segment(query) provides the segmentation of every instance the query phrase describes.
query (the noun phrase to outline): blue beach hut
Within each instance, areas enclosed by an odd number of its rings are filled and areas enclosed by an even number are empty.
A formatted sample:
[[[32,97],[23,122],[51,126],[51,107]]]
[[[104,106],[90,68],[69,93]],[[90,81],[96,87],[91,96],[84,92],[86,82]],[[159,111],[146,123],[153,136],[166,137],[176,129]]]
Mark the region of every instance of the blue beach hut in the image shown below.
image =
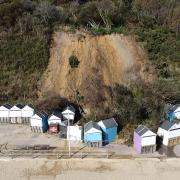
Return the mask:
[[[166,119],[170,121],[173,121],[177,119],[180,119],[180,104],[176,104],[178,105],[173,105],[173,106],[169,108],[168,112],[166,114]]]
[[[87,123],[84,126],[84,142],[89,146],[94,147],[98,147],[102,146],[102,131],[100,127],[96,122],[91,121]]]
[[[99,121],[98,124],[101,128],[103,132],[103,142],[106,144],[113,142],[116,138],[117,134],[117,129],[118,125],[114,118],[109,118],[111,119],[107,119]]]

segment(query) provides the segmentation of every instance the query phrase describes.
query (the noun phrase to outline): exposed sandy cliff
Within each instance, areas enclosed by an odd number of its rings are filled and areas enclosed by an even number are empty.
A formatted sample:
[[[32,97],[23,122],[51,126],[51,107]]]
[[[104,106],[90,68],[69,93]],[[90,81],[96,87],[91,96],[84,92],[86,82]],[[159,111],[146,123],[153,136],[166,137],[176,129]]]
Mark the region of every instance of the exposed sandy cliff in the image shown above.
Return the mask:
[[[53,38],[52,49],[51,47],[49,65],[41,81],[39,96],[41,98],[47,98],[54,95],[64,97],[71,100],[75,100],[76,93],[78,90],[83,97],[84,95],[84,100],[81,102],[87,111],[101,109],[105,109],[112,105],[112,88],[116,83],[128,86],[131,82],[140,81],[143,83],[152,83],[155,77],[154,74],[154,70],[149,62],[143,49],[135,42],[133,38],[122,35],[115,34],[102,36],[94,36],[78,32],[73,34],[64,32],[56,32]],[[80,61],[78,68],[71,68],[69,64],[69,58],[73,53]]]

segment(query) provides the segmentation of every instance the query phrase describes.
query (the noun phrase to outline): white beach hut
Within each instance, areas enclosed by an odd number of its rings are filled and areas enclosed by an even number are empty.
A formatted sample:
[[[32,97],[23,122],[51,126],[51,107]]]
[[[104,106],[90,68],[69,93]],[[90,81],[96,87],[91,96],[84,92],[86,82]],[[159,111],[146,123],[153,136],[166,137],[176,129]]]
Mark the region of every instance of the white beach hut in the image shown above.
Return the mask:
[[[62,113],[63,117],[64,120],[68,120],[69,119],[71,123],[73,123],[75,116],[75,108],[74,107],[70,105],[71,106],[68,106],[64,109]]]
[[[34,114],[34,107],[33,109],[32,105],[25,105],[22,109],[22,123],[30,123],[30,119]]]
[[[11,121],[11,123],[22,123],[22,108],[25,106],[21,104],[17,104],[13,106],[10,108],[10,114],[9,114]]]
[[[0,123],[10,123],[10,117],[9,119],[10,109],[12,106],[8,104],[3,104],[5,105],[0,106]]]
[[[157,131],[158,136],[163,138],[163,145],[168,146],[173,146],[179,144],[180,144],[180,122],[174,122],[176,121],[171,122],[167,120],[163,122],[158,129],[158,133]]]
[[[32,132],[43,133],[47,131],[48,130],[48,126],[47,117],[48,117],[46,113],[42,112],[38,112],[34,114],[30,119],[31,130]]]
[[[48,121],[48,125],[53,124],[59,124],[60,125],[62,121],[62,117],[61,113],[55,112],[53,113],[51,113],[53,114],[49,116]]]

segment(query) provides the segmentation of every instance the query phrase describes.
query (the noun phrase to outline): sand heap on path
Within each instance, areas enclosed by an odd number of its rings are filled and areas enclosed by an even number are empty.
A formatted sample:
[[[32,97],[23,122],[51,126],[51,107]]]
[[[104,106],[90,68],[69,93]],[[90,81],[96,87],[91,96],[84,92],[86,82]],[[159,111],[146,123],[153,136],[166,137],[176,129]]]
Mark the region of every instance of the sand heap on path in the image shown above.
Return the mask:
[[[95,36],[79,32],[74,33],[60,32],[56,32],[53,37],[50,53],[50,58],[48,67],[41,81],[39,96],[41,99],[49,96],[56,95],[66,98],[73,101],[77,99],[77,92],[85,98],[81,102],[87,111],[94,110],[106,109],[110,107],[113,100],[112,93],[112,89],[116,84],[120,84],[126,86],[133,82],[142,82],[146,84],[154,81],[154,71],[144,51],[133,38],[118,34],[107,35],[103,36]],[[69,64],[69,57],[74,54],[80,62],[77,68],[72,68]]]

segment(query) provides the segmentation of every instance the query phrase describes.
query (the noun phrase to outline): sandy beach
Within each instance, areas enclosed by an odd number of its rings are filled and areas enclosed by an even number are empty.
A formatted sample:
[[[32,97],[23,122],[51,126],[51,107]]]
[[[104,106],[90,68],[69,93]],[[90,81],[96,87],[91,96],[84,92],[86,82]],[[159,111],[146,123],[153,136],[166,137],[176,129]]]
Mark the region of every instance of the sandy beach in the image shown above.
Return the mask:
[[[158,179],[168,180],[172,178],[174,180],[179,180],[180,176],[180,159],[164,159],[162,160],[154,158],[152,159],[137,159],[133,160],[123,159],[110,160],[106,159],[86,159],[82,160],[78,159],[60,160],[34,159],[36,160],[28,159],[13,159],[15,160],[8,159],[4,159],[0,160],[0,179],[5,180],[60,180],[96,180],[104,179],[105,180],[153,180],[160,180]]]
[[[166,180],[173,178],[173,180],[180,180],[180,158],[176,158],[180,156],[180,146],[177,146],[173,149],[172,156],[167,156],[170,158],[166,158],[165,154],[159,154],[158,152],[148,155],[139,155],[134,153],[133,147],[129,147],[125,145],[112,144],[103,148],[91,149],[84,147],[82,143],[74,144],[75,152],[71,159],[65,159],[65,155],[57,160],[57,154],[67,147],[67,143],[63,140],[59,139],[58,136],[54,136],[47,134],[35,134],[31,133],[29,127],[25,126],[19,126],[5,125],[0,127],[0,180],[102,180],[158,180],[162,178]],[[42,151],[36,152],[19,150],[16,154],[14,149],[12,149],[18,145],[28,145],[41,144],[44,143],[56,148],[49,152],[50,154],[56,152],[54,156],[48,155]],[[106,153],[101,158],[91,157],[91,153]],[[114,155],[107,158],[106,151],[115,153]],[[79,152],[80,158],[82,153],[87,154],[81,159],[77,158]],[[11,154],[13,151],[15,154]]]

